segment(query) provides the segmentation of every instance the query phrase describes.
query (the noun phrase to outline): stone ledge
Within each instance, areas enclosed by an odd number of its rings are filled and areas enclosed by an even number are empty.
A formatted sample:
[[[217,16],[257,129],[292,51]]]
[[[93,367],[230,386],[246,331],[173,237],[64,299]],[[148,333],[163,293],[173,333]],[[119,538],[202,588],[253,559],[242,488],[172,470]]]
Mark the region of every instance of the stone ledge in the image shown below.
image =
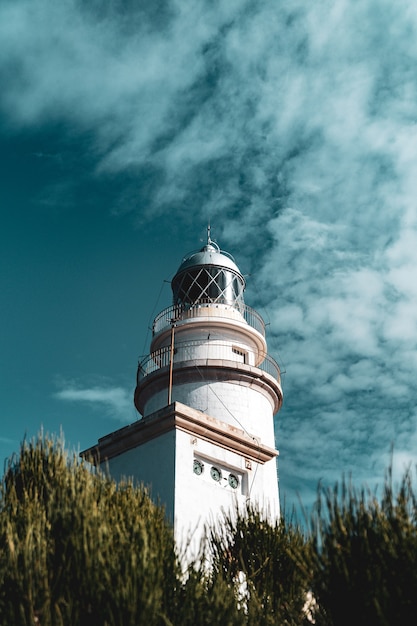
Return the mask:
[[[171,431],[180,430],[243,456],[261,464],[271,460],[278,455],[278,451],[262,444],[258,438],[252,436],[244,431],[181,403],[174,402],[145,418],[111,433],[99,439],[98,444],[81,452],[79,456],[97,466],[106,461],[127,451],[138,447],[159,436]]]

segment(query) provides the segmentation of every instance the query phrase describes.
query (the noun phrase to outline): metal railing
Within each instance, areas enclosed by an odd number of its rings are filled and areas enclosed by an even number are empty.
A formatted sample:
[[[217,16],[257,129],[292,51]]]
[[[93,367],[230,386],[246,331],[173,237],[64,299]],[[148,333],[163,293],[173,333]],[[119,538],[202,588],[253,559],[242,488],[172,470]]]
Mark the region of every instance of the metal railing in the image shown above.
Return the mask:
[[[205,313],[210,317],[210,312],[208,309],[216,309],[216,318],[221,317],[221,310],[234,312],[238,315],[240,314],[245,322],[265,337],[265,324],[261,316],[252,308],[244,304],[239,304],[239,306],[234,306],[230,304],[219,302],[200,302],[191,306],[179,305],[171,305],[158,314],[154,319],[152,331],[154,335],[162,330],[171,326],[173,322],[192,318]],[[230,319],[230,314],[223,317]]]
[[[262,354],[263,361],[256,365],[250,363],[251,356],[254,356],[253,353],[246,353],[242,350],[236,348],[231,342],[213,341],[198,341],[180,342],[174,346],[173,370],[177,367],[182,367],[189,361],[205,361],[207,365],[210,365],[210,361],[219,360],[239,365],[244,364],[257,368],[267,373],[281,384],[281,374],[280,369],[275,360],[266,353]],[[171,354],[171,347],[167,346],[159,349],[142,359],[138,365],[137,378],[138,384],[147,376],[169,365]]]

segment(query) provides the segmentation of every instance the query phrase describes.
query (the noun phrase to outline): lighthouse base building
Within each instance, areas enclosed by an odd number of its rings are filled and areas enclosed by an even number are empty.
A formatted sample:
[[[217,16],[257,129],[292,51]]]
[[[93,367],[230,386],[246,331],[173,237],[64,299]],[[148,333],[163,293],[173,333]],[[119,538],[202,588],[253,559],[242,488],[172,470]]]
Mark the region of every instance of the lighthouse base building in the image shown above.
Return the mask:
[[[98,440],[98,444],[81,453],[82,457],[106,468],[115,480],[130,478],[148,487],[154,500],[163,505],[172,524],[178,544],[196,557],[205,526],[215,524],[219,515],[253,504],[271,518],[276,518],[280,513],[274,427],[274,415],[283,404],[279,366],[267,353],[264,322],[257,312],[243,302],[245,281],[231,256],[221,250],[208,238],[207,246],[185,257],[172,281],[173,304],[155,318],[149,355],[139,363],[134,403],[143,418]]]

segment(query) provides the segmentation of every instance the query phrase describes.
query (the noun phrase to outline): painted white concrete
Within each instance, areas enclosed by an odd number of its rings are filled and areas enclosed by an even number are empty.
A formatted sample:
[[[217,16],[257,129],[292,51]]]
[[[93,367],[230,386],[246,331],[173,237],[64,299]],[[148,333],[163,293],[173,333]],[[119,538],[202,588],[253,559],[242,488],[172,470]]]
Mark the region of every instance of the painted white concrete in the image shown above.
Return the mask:
[[[111,477],[118,481],[128,478],[133,478],[136,483],[141,484],[149,488],[151,496],[154,500],[164,505],[167,517],[170,521],[174,523],[175,499],[175,474],[177,450],[176,445],[175,431],[162,434],[157,438],[151,439],[138,447],[127,450],[120,454],[105,461],[105,466],[107,466]]]
[[[259,438],[267,445],[274,447],[275,443],[272,407],[269,400],[255,388],[245,387],[233,382],[208,381],[199,378],[197,369],[196,374],[197,381],[181,385],[174,385],[172,391],[172,401],[180,402],[188,406],[195,408],[234,426],[239,426],[255,437]],[[148,415],[160,409],[166,405],[166,388],[154,395],[146,406],[146,414]]]

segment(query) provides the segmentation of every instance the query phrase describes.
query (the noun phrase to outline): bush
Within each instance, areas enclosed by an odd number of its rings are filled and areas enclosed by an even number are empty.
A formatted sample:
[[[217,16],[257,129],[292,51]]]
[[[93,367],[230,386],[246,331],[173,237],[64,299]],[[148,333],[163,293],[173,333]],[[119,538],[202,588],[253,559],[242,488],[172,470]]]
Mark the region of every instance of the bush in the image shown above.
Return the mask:
[[[299,528],[289,523],[283,518],[274,522],[268,521],[257,509],[250,507],[245,511],[237,511],[234,516],[225,515],[218,529],[209,531],[208,550],[208,558],[212,563],[212,577],[216,580],[221,579],[229,584],[246,617],[246,623],[259,626],[280,625],[290,625],[299,626],[307,621],[304,608],[310,583],[311,574],[307,559],[307,545],[304,535]]]
[[[314,620],[317,626],[341,626],[361,623],[370,626],[382,626],[414,623],[417,607],[417,506],[410,475],[406,474],[398,490],[394,492],[389,474],[380,500],[366,490],[357,490],[345,482],[333,489],[320,489],[309,538],[296,526],[282,519],[272,524],[255,508],[224,516],[217,526],[208,529],[201,562],[191,564],[184,574],[177,559],[172,529],[166,522],[163,509],[153,504],[145,490],[128,483],[118,484],[66,453],[60,441],[40,437],[32,443],[23,443],[19,456],[10,460],[0,486],[0,624],[15,626],[83,626],[89,624],[100,626],[209,626],[300,626]],[[305,603],[312,594],[317,603],[310,614],[306,614]]]
[[[74,457],[70,459],[59,442],[40,438],[35,442],[23,444],[18,458],[10,461],[0,489],[0,533],[2,549],[0,563],[0,624],[31,625],[38,623],[43,626],[97,624],[109,625],[164,624],[177,582],[177,568],[172,530],[165,520],[163,510],[152,503],[145,490],[135,488],[129,483],[119,485],[99,474],[94,474]]]
[[[406,474],[396,494],[392,487],[392,478],[389,472],[380,503],[374,495],[363,489],[359,491],[343,482],[340,490],[337,486],[332,490],[321,491],[315,516],[312,548],[313,592],[320,608],[316,623],[339,626],[361,623],[370,626],[388,626],[414,623],[417,612],[417,553],[416,500],[412,487],[410,475]]]

